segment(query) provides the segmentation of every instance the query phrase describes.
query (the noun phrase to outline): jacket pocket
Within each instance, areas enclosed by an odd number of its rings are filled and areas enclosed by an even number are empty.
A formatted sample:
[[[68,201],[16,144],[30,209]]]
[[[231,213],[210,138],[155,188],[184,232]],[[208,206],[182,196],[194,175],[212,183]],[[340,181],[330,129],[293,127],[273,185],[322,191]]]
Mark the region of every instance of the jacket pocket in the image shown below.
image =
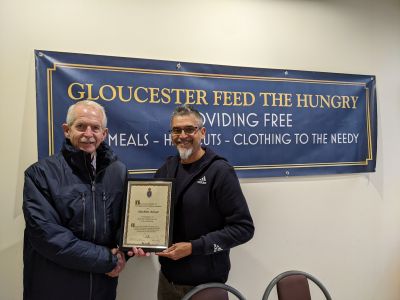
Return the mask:
[[[59,194],[54,197],[54,206],[58,213],[60,217],[61,221],[61,225],[64,226],[70,230],[79,238],[84,238],[87,234],[88,224],[89,218],[88,220],[89,205],[88,196],[83,189],[76,188],[63,191]]]

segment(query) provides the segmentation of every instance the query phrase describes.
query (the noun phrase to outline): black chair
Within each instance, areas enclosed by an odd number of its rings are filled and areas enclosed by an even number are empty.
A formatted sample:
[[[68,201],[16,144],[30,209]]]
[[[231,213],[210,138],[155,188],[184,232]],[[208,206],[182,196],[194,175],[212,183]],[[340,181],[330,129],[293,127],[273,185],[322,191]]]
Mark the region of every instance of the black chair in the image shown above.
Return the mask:
[[[205,283],[207,284],[202,284],[195,287],[186,294],[181,300],[229,300],[228,292],[234,295],[240,300],[247,300],[239,291],[232,287],[228,285],[221,283]]]
[[[327,300],[332,300],[331,296],[325,287],[317,278],[312,275],[305,272],[299,271],[289,271],[281,273],[277,276],[271,281],[267,287],[263,296],[262,300],[267,300],[273,288],[277,285],[278,300],[311,300],[311,296],[309,287],[308,280],[310,280],[316,284],[321,290]]]

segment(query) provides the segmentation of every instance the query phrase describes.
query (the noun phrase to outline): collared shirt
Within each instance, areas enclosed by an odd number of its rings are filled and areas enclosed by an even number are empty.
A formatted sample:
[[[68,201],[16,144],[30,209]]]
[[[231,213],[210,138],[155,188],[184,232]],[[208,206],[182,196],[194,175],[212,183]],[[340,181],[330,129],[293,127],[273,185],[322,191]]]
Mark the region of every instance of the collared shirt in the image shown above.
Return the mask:
[[[91,163],[94,171],[96,171],[96,166],[97,156],[97,152],[93,152],[91,155]]]

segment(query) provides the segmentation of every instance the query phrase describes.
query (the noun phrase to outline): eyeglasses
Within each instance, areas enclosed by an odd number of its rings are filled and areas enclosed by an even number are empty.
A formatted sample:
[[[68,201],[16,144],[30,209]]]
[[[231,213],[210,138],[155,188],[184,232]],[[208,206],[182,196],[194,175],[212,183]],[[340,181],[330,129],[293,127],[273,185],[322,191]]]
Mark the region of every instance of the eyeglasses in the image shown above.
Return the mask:
[[[202,127],[186,126],[184,127],[174,127],[169,131],[174,135],[179,135],[183,132],[188,135],[194,134]]]

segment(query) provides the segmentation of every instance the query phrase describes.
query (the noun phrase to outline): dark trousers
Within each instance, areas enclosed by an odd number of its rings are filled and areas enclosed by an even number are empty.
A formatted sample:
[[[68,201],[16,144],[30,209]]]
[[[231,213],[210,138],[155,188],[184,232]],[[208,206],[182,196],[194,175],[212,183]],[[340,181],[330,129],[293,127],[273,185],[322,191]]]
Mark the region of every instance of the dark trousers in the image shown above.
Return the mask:
[[[169,282],[162,273],[160,270],[159,275],[158,291],[157,296],[158,294],[158,300],[181,300],[183,296],[191,290],[194,286],[186,285],[179,285],[172,283]]]

